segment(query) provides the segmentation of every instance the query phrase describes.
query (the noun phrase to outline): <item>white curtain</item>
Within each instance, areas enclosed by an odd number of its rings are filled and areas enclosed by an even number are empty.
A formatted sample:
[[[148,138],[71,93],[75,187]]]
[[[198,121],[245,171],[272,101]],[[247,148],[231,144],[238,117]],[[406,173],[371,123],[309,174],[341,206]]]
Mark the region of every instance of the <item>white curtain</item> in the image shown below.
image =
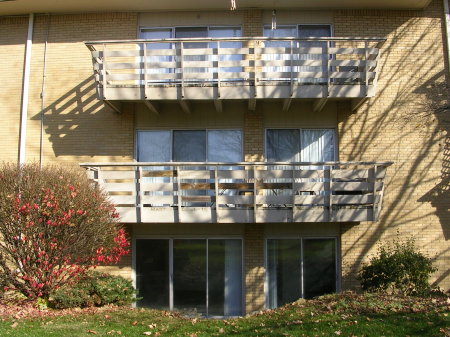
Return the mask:
[[[304,161],[316,162],[327,161],[335,161],[335,146],[334,135],[335,133],[333,129],[302,129],[301,146],[301,160]]]

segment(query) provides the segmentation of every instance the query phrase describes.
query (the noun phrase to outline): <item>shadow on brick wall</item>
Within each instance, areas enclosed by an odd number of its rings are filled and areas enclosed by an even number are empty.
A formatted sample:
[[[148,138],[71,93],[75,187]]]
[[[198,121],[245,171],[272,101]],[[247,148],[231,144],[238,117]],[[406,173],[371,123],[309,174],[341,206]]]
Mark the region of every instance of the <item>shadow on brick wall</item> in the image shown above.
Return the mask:
[[[436,283],[443,281],[448,283],[450,272],[448,266],[443,268],[444,262],[450,251],[444,243],[450,239],[450,137],[450,101],[447,64],[443,67],[442,60],[447,60],[441,41],[445,40],[443,27],[441,37],[436,30],[437,13],[443,13],[435,0],[430,8],[421,13],[424,18],[406,20],[398,17],[399,26],[386,26],[383,35],[389,38],[383,48],[377,95],[359,109],[355,115],[351,113],[348,105],[342,103],[339,114],[341,139],[347,137],[354,140],[345,145],[341,152],[348,160],[392,160],[395,164],[389,168],[384,207],[379,222],[368,225],[356,224],[342,225],[342,233],[357,233],[351,248],[342,251],[343,259],[352,260],[350,265],[344,266],[343,285],[351,288],[358,285],[355,276],[361,264],[371,252],[380,239],[392,237],[398,230],[401,235],[413,235],[419,240],[426,238],[418,247],[439,262],[440,269],[436,276]],[[355,257],[345,257],[346,254],[352,254],[353,246],[359,254]],[[437,215],[442,232],[438,230],[435,223]],[[436,247],[430,243],[437,238]],[[434,43],[429,37],[435,38]],[[427,226],[430,221],[435,222]]]
[[[103,157],[102,160],[115,159],[122,157],[133,156],[133,134],[132,113],[123,113],[119,115],[97,98],[95,76],[90,76],[78,84],[66,93],[55,100],[46,99],[50,104],[44,109],[44,129],[56,157],[67,157],[70,161],[88,157]],[[37,114],[31,118],[36,121],[41,119],[41,115]]]

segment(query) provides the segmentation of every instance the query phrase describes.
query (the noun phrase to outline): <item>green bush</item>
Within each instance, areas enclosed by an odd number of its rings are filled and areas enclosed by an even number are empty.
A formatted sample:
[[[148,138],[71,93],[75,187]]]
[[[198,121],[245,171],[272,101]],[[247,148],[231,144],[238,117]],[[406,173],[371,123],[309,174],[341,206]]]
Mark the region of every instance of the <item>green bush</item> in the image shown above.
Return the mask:
[[[432,265],[432,260],[417,250],[413,239],[409,239],[405,241],[394,241],[393,243],[380,246],[377,256],[373,257],[368,264],[364,265],[360,271],[358,276],[363,290],[371,292],[382,291],[405,295],[412,295],[423,296],[429,294],[432,290],[429,280],[430,274],[437,270]]]
[[[79,307],[83,307],[102,306],[110,304],[119,305],[125,305],[130,304],[136,300],[136,292],[132,285],[131,281],[119,276],[115,276],[97,272],[90,272],[80,278],[75,284],[65,285],[52,293],[50,297],[49,303],[51,307],[59,309]]]

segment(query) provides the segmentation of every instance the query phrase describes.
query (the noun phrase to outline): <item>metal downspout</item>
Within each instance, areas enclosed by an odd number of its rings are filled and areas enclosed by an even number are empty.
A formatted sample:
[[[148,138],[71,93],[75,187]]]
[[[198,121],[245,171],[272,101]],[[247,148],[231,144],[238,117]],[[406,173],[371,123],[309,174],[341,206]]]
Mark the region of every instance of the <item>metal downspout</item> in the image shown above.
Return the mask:
[[[47,57],[48,41],[50,26],[51,18],[49,13],[47,19],[47,26],[46,31],[44,48],[43,65],[42,82],[40,98],[41,97],[41,114],[40,133],[40,151],[39,162],[40,168],[42,168],[43,162],[43,154],[44,150],[43,146],[44,128],[45,106],[45,93],[46,73]]]
[[[24,71],[22,92],[21,113],[20,131],[19,142],[19,165],[23,165],[25,162],[26,136],[27,131],[28,105],[29,95],[30,73],[31,56],[32,48],[32,43],[34,23],[34,14],[30,12],[29,17],[29,22],[27,38],[25,49],[25,54]]]
[[[445,28],[446,33],[447,63],[447,79],[450,83],[450,18],[449,1],[447,0],[443,0],[444,8],[444,14],[445,24],[446,30]]]

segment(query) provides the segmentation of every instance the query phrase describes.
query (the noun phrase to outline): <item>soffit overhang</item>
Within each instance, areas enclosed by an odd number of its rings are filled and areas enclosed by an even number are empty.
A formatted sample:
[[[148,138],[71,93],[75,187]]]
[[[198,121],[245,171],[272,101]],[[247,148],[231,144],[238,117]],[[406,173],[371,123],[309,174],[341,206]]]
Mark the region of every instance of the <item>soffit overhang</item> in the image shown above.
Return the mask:
[[[141,0],[67,0],[63,1],[59,0],[0,0],[0,16],[7,15],[20,15],[30,13],[62,13],[128,11],[181,11],[190,10],[227,10],[230,6],[230,0],[193,0],[189,1],[181,0],[169,0],[163,1]],[[380,9],[422,9],[428,5],[431,0],[236,0],[237,9],[255,8],[268,9]]]

